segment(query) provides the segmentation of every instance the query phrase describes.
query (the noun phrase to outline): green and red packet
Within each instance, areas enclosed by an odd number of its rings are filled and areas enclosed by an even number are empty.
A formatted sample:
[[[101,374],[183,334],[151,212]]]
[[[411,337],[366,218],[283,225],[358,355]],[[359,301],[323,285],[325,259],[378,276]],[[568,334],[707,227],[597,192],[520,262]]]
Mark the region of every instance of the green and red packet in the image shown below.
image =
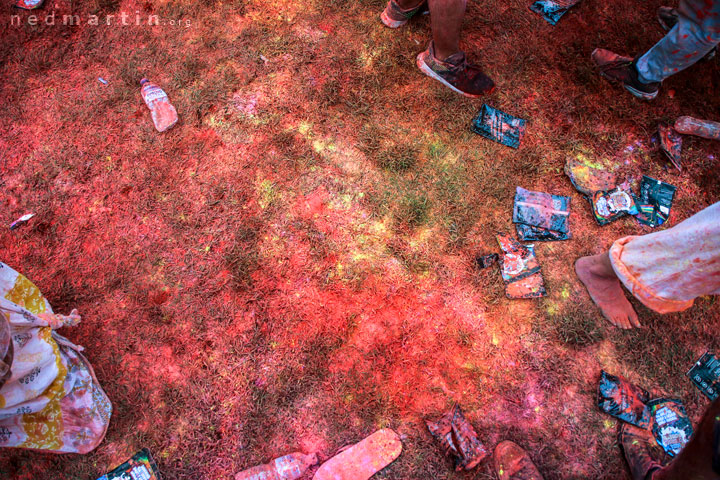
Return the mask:
[[[127,461],[98,479],[99,480],[161,480],[156,464],[147,448],[143,448]]]

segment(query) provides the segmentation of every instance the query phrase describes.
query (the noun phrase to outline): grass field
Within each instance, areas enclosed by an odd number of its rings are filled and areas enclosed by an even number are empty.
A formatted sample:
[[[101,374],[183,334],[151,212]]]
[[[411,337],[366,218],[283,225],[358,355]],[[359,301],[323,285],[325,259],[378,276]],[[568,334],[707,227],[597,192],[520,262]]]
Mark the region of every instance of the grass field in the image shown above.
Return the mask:
[[[413,61],[431,37],[427,17],[394,31],[380,25],[381,0],[176,0],[172,1],[94,0],[85,3],[47,0],[36,26],[6,1],[0,16],[0,214],[5,225],[28,211],[37,215],[21,230],[0,229],[1,259],[34,281],[60,313],[78,307],[84,322],[61,333],[82,346],[115,408],[106,440],[91,454],[80,456],[5,450],[0,456],[0,478],[93,480],[143,447],[151,449],[166,479],[230,479],[235,472],[293,451],[317,451],[323,460],[381,427],[391,427],[403,436],[403,454],[378,479],[494,479],[489,462],[468,473],[457,473],[423,426],[458,401],[488,448],[507,438],[525,446],[547,479],[629,479],[615,439],[616,421],[598,411],[594,398],[600,369],[623,375],[649,390],[682,398],[695,421],[708,403],[683,374],[707,348],[720,349],[718,299],[701,297],[687,313],[658,316],[633,300],[645,328],[622,332],[606,324],[572,271],[575,257],[604,251],[620,236],[650,232],[631,218],[598,228],[587,205],[562,172],[566,158],[587,158],[625,177],[646,174],[677,186],[671,226],[720,198],[719,144],[686,136],[683,173],[668,168],[650,139],[658,124],[685,114],[718,120],[720,73],[717,60],[699,63],[664,83],[659,99],[645,104],[596,76],[589,53],[598,46],[633,55],[645,50],[663,35],[653,15],[660,2],[582,2],[553,27],[528,9],[531,0],[469,2],[462,47],[496,79],[497,91],[483,100],[465,99],[420,74]],[[476,270],[475,255],[498,251],[495,231],[510,231],[515,186],[572,196],[571,241],[536,245],[549,294],[539,300],[508,300],[497,269]],[[471,134],[469,123],[484,102],[528,120],[527,133],[518,151]],[[155,131],[137,85],[144,75],[165,88],[181,117],[180,123],[164,135]],[[42,19],[51,12],[78,14],[85,24],[90,15],[159,15],[165,25],[45,25]],[[16,13],[22,25],[10,25]]]

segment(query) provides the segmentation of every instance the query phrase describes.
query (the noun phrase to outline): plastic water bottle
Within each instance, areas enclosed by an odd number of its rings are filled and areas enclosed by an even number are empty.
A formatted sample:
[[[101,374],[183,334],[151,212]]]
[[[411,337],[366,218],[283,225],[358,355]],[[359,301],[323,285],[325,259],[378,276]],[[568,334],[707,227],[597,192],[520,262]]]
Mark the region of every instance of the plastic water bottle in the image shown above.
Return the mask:
[[[243,471],[235,475],[235,480],[295,480],[303,476],[309,467],[317,463],[318,459],[315,453],[307,455],[300,453],[294,453],[278,458],[267,464],[259,465]]]
[[[140,81],[141,87],[141,94],[146,104],[150,110],[155,127],[159,132],[163,132],[175,125],[178,119],[177,111],[170,102],[166,93],[158,86],[148,81],[146,77]]]
[[[676,121],[674,126],[676,131],[680,133],[698,136],[709,139],[720,140],[720,123],[707,120],[698,119],[688,116],[681,116]]]

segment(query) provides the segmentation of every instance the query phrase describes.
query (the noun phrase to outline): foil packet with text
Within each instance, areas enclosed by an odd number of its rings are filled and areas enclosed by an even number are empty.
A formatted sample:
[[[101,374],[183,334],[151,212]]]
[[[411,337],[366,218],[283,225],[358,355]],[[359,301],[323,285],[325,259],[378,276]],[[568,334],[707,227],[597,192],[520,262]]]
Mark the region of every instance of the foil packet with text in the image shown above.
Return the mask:
[[[620,187],[613,190],[596,192],[590,199],[596,221],[601,225],[605,225],[626,215],[637,215],[639,212],[634,198],[631,192]]]
[[[720,395],[720,359],[710,352],[706,352],[694,365],[686,374],[697,388],[712,401],[716,400]]]
[[[686,413],[685,409],[681,401],[677,399],[670,399],[660,398],[649,401],[647,404],[651,417],[651,429],[654,436],[659,445],[671,456],[678,455],[690,439],[693,433],[692,424]]]
[[[650,412],[646,404],[649,399],[649,393],[645,390],[631,383],[623,377],[612,375],[602,370],[600,381],[598,386],[597,405],[602,411],[611,415],[623,421],[634,425],[641,428],[649,428],[651,420],[650,416]]]

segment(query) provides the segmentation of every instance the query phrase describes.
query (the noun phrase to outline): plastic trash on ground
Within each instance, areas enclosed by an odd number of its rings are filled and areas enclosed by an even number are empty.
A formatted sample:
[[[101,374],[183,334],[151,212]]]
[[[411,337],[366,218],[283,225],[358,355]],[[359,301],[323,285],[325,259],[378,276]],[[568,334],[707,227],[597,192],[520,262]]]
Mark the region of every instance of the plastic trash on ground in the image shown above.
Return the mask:
[[[678,170],[682,171],[681,160],[682,136],[670,126],[660,124],[658,127],[658,134],[660,142],[660,149],[668,159]]]
[[[643,176],[640,187],[640,193],[637,199],[637,207],[639,212],[635,217],[639,222],[652,227],[656,227],[663,224],[668,219],[676,188],[671,185],[647,176]]]
[[[476,133],[484,137],[513,148],[518,148],[525,131],[525,127],[526,121],[512,116],[483,103],[480,113],[472,122],[472,130]]]
[[[706,352],[694,365],[686,374],[697,388],[712,401],[716,400],[720,395],[720,359],[710,352]]]
[[[623,421],[645,429],[649,428],[651,420],[650,415],[650,411],[646,405],[649,399],[649,393],[645,390],[632,384],[623,377],[611,375],[602,370],[598,388],[597,405],[602,411],[611,415]]]
[[[398,458],[402,450],[402,444],[396,432],[390,429],[383,429],[377,431],[370,436],[342,451],[320,466],[313,476],[313,480],[367,480]]]
[[[136,453],[133,457],[110,472],[102,476],[97,480],[160,480],[161,478],[155,462],[147,448],[144,448]]]
[[[480,269],[484,269],[489,267],[495,264],[499,261],[499,256],[496,252],[492,254],[485,255],[476,257],[476,263]]]
[[[459,406],[455,405],[452,409],[436,422],[426,421],[427,426],[431,434],[442,446],[446,453],[451,453],[454,457],[456,471],[469,470],[476,466],[490,454],[478,438],[474,429],[464,416]]]
[[[9,225],[10,230],[14,230],[20,227],[26,223],[33,217],[34,217],[34,214],[30,213],[31,214],[26,214],[16,220],[12,223]]]
[[[317,456],[315,453],[307,455],[295,452],[278,458],[269,463],[256,466],[238,473],[234,476],[235,480],[295,480],[303,476],[309,467],[317,463]]]
[[[693,135],[708,139],[716,140],[720,140],[720,123],[712,121],[698,119],[688,116],[682,116],[675,120],[674,128],[677,132],[684,134]]]
[[[525,241],[534,241],[565,240],[571,238],[569,230],[570,198],[541,192],[530,191],[517,186],[514,204],[513,221],[516,225],[519,239]]]
[[[579,0],[536,0],[530,7],[531,10],[539,14],[552,25],[556,25],[558,21],[568,10],[579,2]]]
[[[671,456],[677,455],[684,447],[692,435],[693,431],[691,422],[687,415],[684,407],[681,401],[676,399],[666,399],[660,398],[648,402],[647,406],[651,414],[651,429],[654,436],[659,445]]]
[[[540,266],[534,253],[534,248],[532,244],[522,245],[509,236],[498,234],[496,237],[503,251],[501,274],[506,286],[506,296],[511,299],[530,298],[536,298],[544,296],[546,292]]]
[[[610,191],[606,191],[596,192],[590,199],[595,217],[597,221],[600,225],[605,225],[626,215],[637,215],[639,212],[631,192],[620,187]]]
[[[40,8],[43,4],[44,0],[16,0],[15,7],[23,9],[30,10]]]
[[[617,184],[617,179],[615,175],[601,169],[593,167],[576,159],[567,159],[564,170],[574,187],[581,193],[587,196],[591,196],[598,191],[608,191],[614,189]]]
[[[178,122],[178,117],[176,109],[170,102],[167,94],[158,86],[149,82],[147,78],[143,78],[140,83],[142,85],[141,92],[143,99],[150,110],[153,122],[158,132],[163,132],[174,126]]]

